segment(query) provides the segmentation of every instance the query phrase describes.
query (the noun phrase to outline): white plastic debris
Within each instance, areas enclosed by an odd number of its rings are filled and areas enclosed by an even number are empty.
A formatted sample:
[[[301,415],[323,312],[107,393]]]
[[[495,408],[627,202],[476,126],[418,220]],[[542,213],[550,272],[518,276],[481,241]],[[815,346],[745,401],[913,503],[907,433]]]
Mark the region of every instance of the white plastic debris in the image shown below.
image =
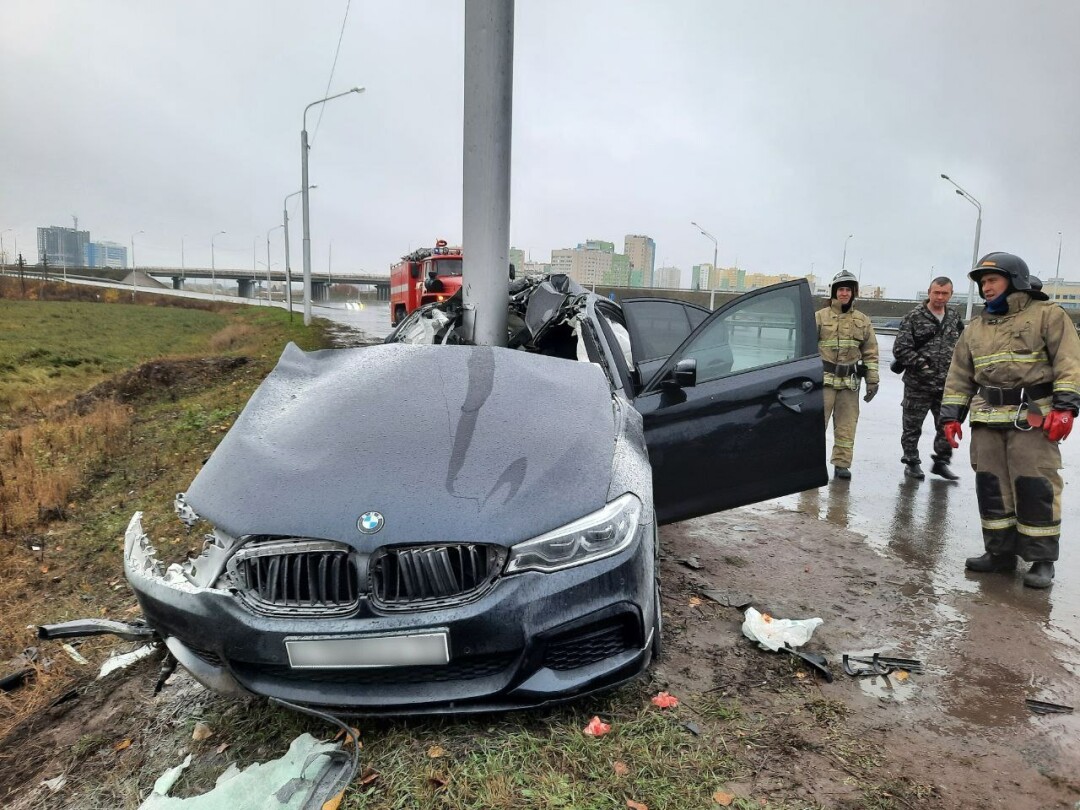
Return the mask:
[[[97,679],[100,680],[115,670],[123,668],[153,653],[156,648],[154,645],[145,645],[133,651],[122,655],[111,655],[102,665]]]
[[[62,775],[51,779],[42,781],[42,785],[48,789],[49,791],[54,793],[60,790],[66,783],[67,779],[66,775]]]
[[[760,648],[777,651],[786,645],[797,647],[809,641],[815,629],[823,623],[822,618],[798,619],[779,619],[764,615],[754,608],[750,607],[745,611],[742,632],[746,637],[759,643]]]
[[[90,662],[83,656],[71,645],[65,642],[61,647],[75,663],[82,665],[86,665]]]

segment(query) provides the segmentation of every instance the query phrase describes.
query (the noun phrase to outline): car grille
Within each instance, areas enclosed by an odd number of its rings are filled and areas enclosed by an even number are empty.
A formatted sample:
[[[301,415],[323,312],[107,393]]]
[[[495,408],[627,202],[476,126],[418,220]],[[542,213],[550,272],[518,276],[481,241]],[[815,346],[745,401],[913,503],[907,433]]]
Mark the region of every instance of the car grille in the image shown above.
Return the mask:
[[[340,669],[295,669],[285,666],[257,666],[234,661],[232,665],[240,677],[268,677],[283,681],[293,681],[307,683],[350,684],[360,686],[391,685],[421,685],[431,683],[444,683],[482,678],[498,674],[506,670],[517,658],[517,653],[507,653],[475,656],[453,661],[446,665],[400,667]]]
[[[544,659],[544,666],[556,670],[569,670],[595,663],[604,660],[624,651],[635,648],[637,634],[630,626],[628,622],[620,622],[560,637],[548,644]]]
[[[248,542],[232,559],[229,566],[241,585],[240,595],[257,612],[272,615],[307,615],[330,616],[352,613],[359,604],[359,588],[356,568],[351,561],[349,547],[335,542],[277,538],[273,540]]]
[[[503,551],[497,547],[477,544],[461,544],[383,549],[374,556],[371,562],[372,599],[377,605],[388,610],[401,610],[441,606],[470,600],[486,593],[503,565]]]

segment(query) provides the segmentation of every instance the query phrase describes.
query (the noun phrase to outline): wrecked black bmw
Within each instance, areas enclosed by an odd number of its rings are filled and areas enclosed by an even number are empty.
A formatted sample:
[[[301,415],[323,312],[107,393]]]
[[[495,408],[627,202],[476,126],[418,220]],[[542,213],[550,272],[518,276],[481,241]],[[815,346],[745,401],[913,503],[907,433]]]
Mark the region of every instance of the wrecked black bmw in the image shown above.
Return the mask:
[[[401,322],[382,346],[305,353],[291,344],[176,505],[181,520],[209,528],[200,556],[165,568],[135,514],[126,533],[124,567],[147,620],[181,664],[205,685],[228,694],[260,694],[304,705],[358,713],[434,713],[508,709],[554,703],[622,683],[644,671],[661,646],[657,525],[825,484],[821,374],[809,287],[800,280],[752,292],[713,312],[679,300],[641,299],[619,305],[589,293],[564,276],[521,279],[511,284],[508,349],[469,345],[461,338],[461,299],[421,308]]]

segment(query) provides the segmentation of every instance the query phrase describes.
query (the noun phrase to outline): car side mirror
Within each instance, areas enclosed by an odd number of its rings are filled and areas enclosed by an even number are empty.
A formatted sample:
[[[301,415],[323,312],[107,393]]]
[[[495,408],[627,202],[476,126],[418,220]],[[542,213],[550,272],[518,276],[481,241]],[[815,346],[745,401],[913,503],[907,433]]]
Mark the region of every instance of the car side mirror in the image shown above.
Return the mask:
[[[513,281],[516,277],[516,269],[514,264],[510,262],[509,267],[509,279]]]
[[[696,370],[697,362],[695,358],[686,358],[677,361],[668,378],[663,381],[663,387],[668,388],[676,388],[680,389],[696,386]]]

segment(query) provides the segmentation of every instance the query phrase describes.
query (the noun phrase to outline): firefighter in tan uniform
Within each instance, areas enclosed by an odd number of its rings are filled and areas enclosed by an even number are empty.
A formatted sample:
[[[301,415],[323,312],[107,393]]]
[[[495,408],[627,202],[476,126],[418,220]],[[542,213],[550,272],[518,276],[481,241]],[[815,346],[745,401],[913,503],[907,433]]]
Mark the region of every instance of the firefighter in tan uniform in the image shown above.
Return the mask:
[[[819,351],[822,357],[824,370],[824,409],[826,429],[831,417],[834,427],[834,440],[831,461],[835,468],[835,478],[850,479],[854,442],[859,412],[859,391],[862,377],[865,376],[867,385],[864,400],[869,403],[877,393],[879,383],[878,346],[869,316],[853,308],[858,292],[858,279],[845,269],[832,279],[829,305],[815,313]]]
[[[967,569],[977,572],[1010,572],[1016,569],[1018,555],[1033,564],[1024,577],[1024,585],[1040,589],[1051,586],[1059,550],[1062,481],[1059,443],[1068,436],[1080,405],[1080,338],[1063,308],[1049,302],[1032,278],[1025,262],[1015,255],[996,251],[983,257],[969,275],[978,284],[986,305],[982,314],[972,320],[957,342],[946,381],[939,421],[952,447],[958,447],[964,417],[971,413],[971,461],[975,475],[985,554],[965,560]]]

